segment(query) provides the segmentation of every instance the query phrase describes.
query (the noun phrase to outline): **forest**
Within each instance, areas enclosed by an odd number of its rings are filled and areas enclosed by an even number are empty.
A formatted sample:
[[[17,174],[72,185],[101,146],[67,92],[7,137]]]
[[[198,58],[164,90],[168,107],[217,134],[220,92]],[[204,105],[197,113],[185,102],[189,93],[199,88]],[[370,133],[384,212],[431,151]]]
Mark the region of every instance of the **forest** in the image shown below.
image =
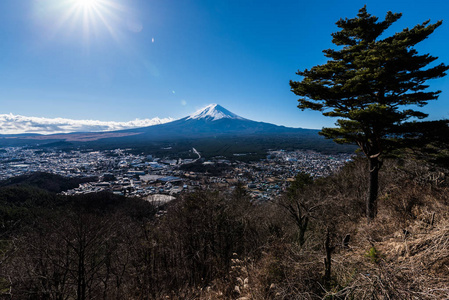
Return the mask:
[[[126,198],[104,193],[68,197],[40,188],[41,183],[5,184],[0,189],[1,238],[0,251],[0,293],[4,299],[371,299],[443,299],[449,296],[448,252],[449,232],[448,214],[449,196],[448,168],[411,158],[387,159],[380,177],[379,211],[375,221],[367,223],[365,217],[365,187],[368,181],[366,160],[359,158],[350,163],[339,172],[327,178],[315,179],[300,173],[285,194],[275,201],[256,204],[247,196],[243,185],[239,184],[231,191],[198,190],[159,208],[140,199]]]

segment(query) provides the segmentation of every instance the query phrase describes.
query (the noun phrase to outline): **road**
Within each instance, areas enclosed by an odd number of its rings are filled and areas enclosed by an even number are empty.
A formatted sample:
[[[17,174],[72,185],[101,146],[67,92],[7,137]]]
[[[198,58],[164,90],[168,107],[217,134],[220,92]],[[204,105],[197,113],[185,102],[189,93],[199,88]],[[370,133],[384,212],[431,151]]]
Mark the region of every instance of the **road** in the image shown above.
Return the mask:
[[[197,160],[201,159],[201,154],[194,148],[192,148],[194,153],[198,155],[198,158],[193,162],[199,161]]]

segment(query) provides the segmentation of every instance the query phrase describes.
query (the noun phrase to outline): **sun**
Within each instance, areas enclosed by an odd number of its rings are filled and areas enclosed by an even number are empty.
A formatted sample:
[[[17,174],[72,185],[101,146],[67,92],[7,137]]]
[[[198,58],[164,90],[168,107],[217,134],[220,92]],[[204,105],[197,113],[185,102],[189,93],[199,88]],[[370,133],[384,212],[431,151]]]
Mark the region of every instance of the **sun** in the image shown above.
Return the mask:
[[[130,14],[126,5],[122,4],[123,0],[38,0],[34,1],[36,9],[36,15],[45,27],[47,31],[46,36],[55,37],[67,37],[76,42],[80,41],[79,45],[89,47],[90,44],[101,39],[110,37],[117,42],[121,42],[123,24]]]
[[[61,19],[63,23],[70,23],[72,28],[77,28],[83,31],[83,34],[85,41],[89,40],[90,36],[105,29],[113,38],[117,38],[117,33],[113,24],[114,20],[117,20],[117,14],[120,10],[120,8],[117,4],[118,0],[67,0],[67,10],[65,16]]]
[[[81,8],[85,9],[89,9],[94,8],[99,5],[100,0],[73,0],[74,4],[75,5]]]

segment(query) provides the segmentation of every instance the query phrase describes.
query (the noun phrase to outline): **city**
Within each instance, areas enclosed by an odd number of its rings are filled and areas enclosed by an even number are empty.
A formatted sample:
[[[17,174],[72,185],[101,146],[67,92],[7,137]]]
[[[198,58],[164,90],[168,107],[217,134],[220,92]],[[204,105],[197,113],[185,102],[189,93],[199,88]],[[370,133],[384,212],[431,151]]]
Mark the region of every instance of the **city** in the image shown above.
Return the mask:
[[[339,169],[347,162],[351,160],[351,154],[343,153],[330,156],[311,151],[298,150],[294,151],[275,150],[269,151],[267,158],[256,162],[246,163],[237,160],[246,153],[234,153],[235,160],[232,161],[223,157],[215,157],[206,161],[194,147],[191,152],[199,157],[195,159],[186,159],[160,158],[149,155],[141,155],[131,154],[129,149],[119,149],[99,151],[87,150],[76,150],[66,151],[46,149],[30,149],[18,147],[11,147],[0,150],[0,180],[35,172],[46,172],[68,177],[92,177],[91,182],[81,184],[78,188],[66,191],[63,194],[72,195],[108,191],[120,195],[140,197],[152,202],[166,202],[172,200],[182,192],[189,192],[201,189],[211,189],[226,190],[230,189],[239,183],[243,185],[255,201],[264,201],[273,199],[287,188],[298,172],[305,172],[314,177],[323,177],[329,175]]]

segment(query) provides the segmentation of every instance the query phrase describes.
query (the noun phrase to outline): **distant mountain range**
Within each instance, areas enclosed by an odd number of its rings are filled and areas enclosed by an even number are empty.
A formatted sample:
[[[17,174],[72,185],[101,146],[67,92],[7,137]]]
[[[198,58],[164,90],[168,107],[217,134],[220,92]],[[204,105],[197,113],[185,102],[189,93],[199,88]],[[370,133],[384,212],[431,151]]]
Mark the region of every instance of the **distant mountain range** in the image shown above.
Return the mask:
[[[114,147],[142,146],[162,142],[188,142],[202,140],[214,140],[215,144],[219,142],[236,143],[244,144],[246,139],[249,143],[257,143],[259,148],[263,145],[270,148],[277,147],[281,141],[282,146],[289,145],[291,140],[296,145],[309,145],[305,148],[313,149],[314,144],[325,145],[318,148],[334,148],[335,144],[331,141],[324,141],[324,138],[318,135],[318,130],[286,127],[263,122],[256,122],[237,115],[217,104],[212,104],[194,113],[181,119],[166,123],[139,128],[105,132],[89,132],[85,133],[79,132],[64,134],[43,135],[35,134],[7,135],[0,135],[0,146],[40,144],[63,146],[68,143],[73,144],[84,144],[89,146]]]
[[[102,139],[110,139],[127,138],[124,140],[136,140],[145,141],[164,140],[215,137],[218,136],[232,136],[261,135],[277,133],[290,133],[317,134],[317,130],[304,129],[300,128],[291,128],[262,122],[258,122],[243,118],[231,112],[218,104],[211,104],[189,116],[170,122],[162,124],[145,127],[117,131],[80,133],[80,132],[61,134],[44,135],[34,134],[0,135],[1,139],[39,141],[54,141],[83,142],[96,141]]]

